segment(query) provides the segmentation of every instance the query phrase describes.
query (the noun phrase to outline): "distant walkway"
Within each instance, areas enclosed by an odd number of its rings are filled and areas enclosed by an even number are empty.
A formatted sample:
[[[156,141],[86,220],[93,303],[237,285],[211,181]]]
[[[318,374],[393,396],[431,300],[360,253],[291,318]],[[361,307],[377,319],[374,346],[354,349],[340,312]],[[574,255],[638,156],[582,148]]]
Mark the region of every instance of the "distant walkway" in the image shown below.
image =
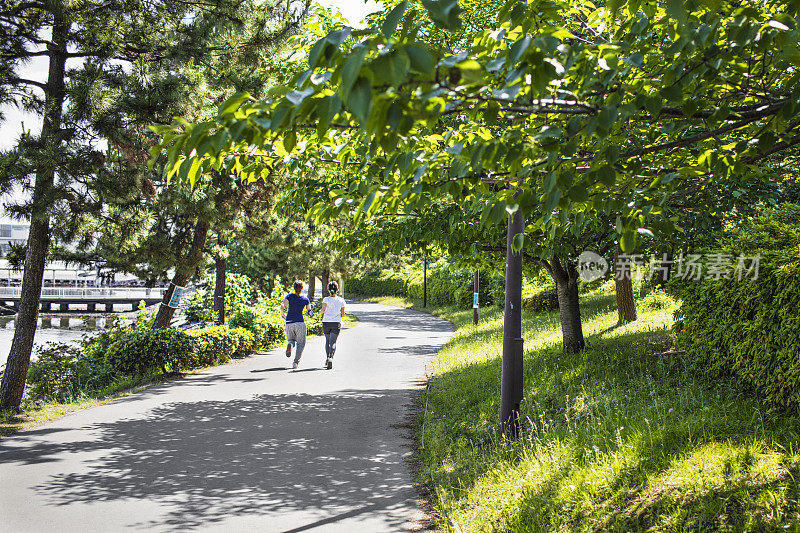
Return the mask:
[[[0,441],[0,515],[4,533],[53,531],[66,532],[164,531],[353,532],[405,531],[421,517],[406,458],[410,455],[410,430],[406,425],[414,392],[431,357],[452,335],[451,324],[422,313],[375,304],[357,303],[349,306],[361,321],[340,335],[333,371],[323,370],[324,348],[321,337],[309,340],[298,372],[288,371],[289,361],[280,349],[159,386],[105,405],[82,411]]]

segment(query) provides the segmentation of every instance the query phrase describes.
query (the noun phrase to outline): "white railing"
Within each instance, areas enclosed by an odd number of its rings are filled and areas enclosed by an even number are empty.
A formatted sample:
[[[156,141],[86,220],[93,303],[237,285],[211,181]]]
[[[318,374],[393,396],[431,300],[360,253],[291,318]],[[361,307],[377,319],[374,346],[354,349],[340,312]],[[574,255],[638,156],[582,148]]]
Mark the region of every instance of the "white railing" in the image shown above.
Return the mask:
[[[135,287],[88,287],[84,288],[66,287],[44,287],[41,291],[41,297],[46,298],[78,298],[90,300],[93,299],[140,299],[162,298],[166,288],[154,288],[150,289]],[[20,298],[21,291],[21,287],[0,287],[0,298],[16,299]]]

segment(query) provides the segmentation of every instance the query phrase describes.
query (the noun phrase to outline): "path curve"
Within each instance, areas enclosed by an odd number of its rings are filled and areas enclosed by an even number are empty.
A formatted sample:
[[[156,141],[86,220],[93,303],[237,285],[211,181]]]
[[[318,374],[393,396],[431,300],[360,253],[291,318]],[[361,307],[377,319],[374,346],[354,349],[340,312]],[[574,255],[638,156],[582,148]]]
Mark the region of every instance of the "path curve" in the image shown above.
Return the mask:
[[[415,390],[421,385],[425,367],[435,352],[452,336],[452,324],[427,314],[376,304],[354,302],[347,305],[360,322],[340,335],[333,371],[324,370],[323,338],[310,338],[299,370],[292,372],[281,348],[152,388],[109,404],[81,411],[0,441],[0,514],[3,532],[78,531],[219,531],[300,532],[405,531],[421,517],[406,460],[410,453],[409,429],[405,425]]]

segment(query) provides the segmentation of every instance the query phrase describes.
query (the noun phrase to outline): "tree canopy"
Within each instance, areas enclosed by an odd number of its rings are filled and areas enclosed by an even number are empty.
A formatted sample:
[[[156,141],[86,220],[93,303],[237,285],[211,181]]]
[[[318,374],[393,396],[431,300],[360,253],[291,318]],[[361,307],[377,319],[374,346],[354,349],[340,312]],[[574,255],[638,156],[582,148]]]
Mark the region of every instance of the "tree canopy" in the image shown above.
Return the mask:
[[[421,207],[434,195],[447,195],[460,202],[479,195],[492,198],[483,207],[482,222],[500,222],[508,211],[536,212],[535,226],[552,240],[568,232],[579,234],[587,213],[618,213],[617,225],[625,250],[634,246],[637,229],[646,226],[650,216],[660,214],[669,191],[681,183],[691,193],[707,189],[716,177],[770,171],[757,163],[800,142],[797,4],[790,2],[614,2],[602,7],[590,2],[511,2],[500,11],[497,27],[480,32],[464,49],[446,53],[416,38],[422,25],[406,11],[408,2],[399,3],[377,26],[360,31],[345,27],[330,32],[308,48],[307,67],[291,85],[257,102],[244,93],[225,101],[214,120],[196,124],[178,122],[158,129],[164,139],[153,154],[167,149],[169,175],[194,182],[201,169],[226,168],[249,180],[258,179],[280,161],[302,168],[311,161],[330,162],[351,170],[349,180],[330,190],[328,199],[317,204],[312,214],[325,218],[349,208],[369,215],[381,207],[400,213]],[[436,25],[451,30],[460,26],[456,0],[423,2]]]

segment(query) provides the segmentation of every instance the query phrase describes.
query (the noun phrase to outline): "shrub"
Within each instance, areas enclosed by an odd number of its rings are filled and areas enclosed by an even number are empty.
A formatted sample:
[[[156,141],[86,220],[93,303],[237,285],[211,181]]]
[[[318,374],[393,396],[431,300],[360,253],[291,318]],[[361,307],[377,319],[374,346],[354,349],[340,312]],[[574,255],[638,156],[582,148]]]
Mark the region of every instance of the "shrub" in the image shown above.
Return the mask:
[[[359,276],[348,279],[346,287],[349,294],[354,294],[366,296],[406,296],[408,288],[408,283],[404,276],[400,273],[392,271],[376,271],[368,271]]]
[[[188,362],[191,367],[202,366],[210,366],[225,363],[234,355],[239,347],[237,336],[226,326],[212,326],[210,327],[186,331],[187,335],[193,340],[193,352],[192,356]]]
[[[253,354],[257,348],[253,333],[243,328],[230,328],[229,330],[236,340],[236,348],[233,354],[233,357],[246,357]]]
[[[174,371],[191,367],[194,359],[193,343],[191,338],[185,331],[172,329],[136,329],[132,328],[109,346],[106,352],[106,358],[114,369],[121,373],[129,375],[141,375],[158,370],[163,372]]]
[[[31,397],[39,399],[68,400],[77,395],[79,389],[78,366],[78,359],[81,354],[80,348],[74,345],[60,344],[52,344],[38,351],[37,360],[31,362],[28,372],[29,393]]]
[[[673,301],[672,297],[660,288],[655,287],[646,295],[640,299],[639,304],[643,309],[654,311],[665,309],[672,305]]]
[[[457,305],[461,307],[472,307],[474,280],[474,271],[456,268],[446,261],[442,260],[428,266],[427,295],[428,303],[435,305]],[[423,272],[418,270],[400,272],[385,270],[383,271],[370,271],[347,280],[348,294],[367,296],[404,296],[419,300],[423,299]],[[502,305],[504,290],[504,277],[481,270],[479,276],[479,300],[481,306]]]
[[[559,309],[558,297],[556,289],[551,287],[551,288],[542,289],[529,296],[523,297],[522,302],[523,309],[530,311],[536,312],[551,311]]]
[[[740,254],[747,256],[762,255],[758,279],[730,279],[695,281],[673,280],[668,286],[684,300],[676,315],[676,332],[679,346],[686,350],[686,356],[691,365],[711,378],[733,376],[757,389],[771,403],[784,406],[800,407],[800,313],[800,293],[797,289],[797,275],[800,271],[800,205],[785,204],[755,219],[740,229],[727,233],[720,242],[722,251],[736,257]]]
[[[230,328],[226,326],[213,326],[204,328],[186,331],[193,340],[193,356],[189,364],[193,366],[210,366],[225,363],[233,357],[242,357],[250,355],[255,351],[256,347],[253,333],[243,328]]]
[[[27,382],[29,386],[28,394],[35,399],[62,401],[69,401],[84,393],[89,393],[102,389],[114,381],[119,375],[107,362],[102,354],[87,354],[80,346],[57,343],[50,343],[38,351],[36,360],[32,362],[29,368]]]
[[[230,319],[228,323],[229,327],[234,328],[243,328],[252,333],[254,338],[253,343],[256,350],[269,348],[280,344],[286,341],[285,330],[285,321],[278,310],[273,308],[268,308],[262,304],[258,306],[247,307],[236,312]]]

